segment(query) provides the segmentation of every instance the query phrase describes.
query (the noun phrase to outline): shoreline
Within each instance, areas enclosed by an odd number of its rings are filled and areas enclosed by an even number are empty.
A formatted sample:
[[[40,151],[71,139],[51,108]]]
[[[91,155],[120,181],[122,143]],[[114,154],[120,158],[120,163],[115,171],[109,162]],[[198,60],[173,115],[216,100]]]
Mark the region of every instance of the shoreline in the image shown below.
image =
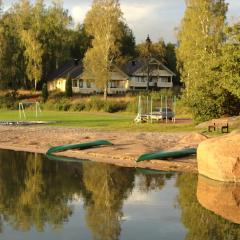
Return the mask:
[[[139,133],[115,132],[111,132],[82,128],[47,127],[27,126],[0,126],[0,149],[38,153],[45,154],[48,149],[53,146],[83,142],[92,141],[100,139],[105,139],[113,142],[114,146],[107,146],[83,150],[70,150],[54,154],[57,156],[61,156],[100,162],[124,167],[145,168],[156,170],[187,172],[193,172],[197,173],[197,161],[195,156],[173,160],[153,160],[137,163],[136,164],[136,159],[142,154],[149,152],[168,150],[172,150],[187,147],[197,147],[200,142],[207,138],[203,135],[196,133],[149,133],[143,132]]]

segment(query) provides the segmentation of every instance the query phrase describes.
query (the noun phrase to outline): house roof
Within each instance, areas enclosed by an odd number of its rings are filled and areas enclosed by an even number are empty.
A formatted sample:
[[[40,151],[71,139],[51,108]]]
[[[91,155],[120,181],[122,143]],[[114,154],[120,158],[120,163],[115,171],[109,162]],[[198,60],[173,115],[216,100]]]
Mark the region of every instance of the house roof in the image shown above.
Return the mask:
[[[75,78],[82,74],[83,72],[83,66],[82,62],[78,59],[72,59],[67,62],[59,67],[59,68],[49,75],[48,78],[49,81],[54,80],[60,78],[65,78],[68,76],[72,77],[70,78]]]
[[[122,66],[122,70],[128,75],[130,76],[134,74],[137,71],[147,65],[146,60],[142,59],[136,59],[128,62]],[[163,64],[161,62],[154,58],[153,58],[151,59],[150,60],[150,64],[153,61],[157,62],[162,68],[174,76],[176,74],[169,69]]]

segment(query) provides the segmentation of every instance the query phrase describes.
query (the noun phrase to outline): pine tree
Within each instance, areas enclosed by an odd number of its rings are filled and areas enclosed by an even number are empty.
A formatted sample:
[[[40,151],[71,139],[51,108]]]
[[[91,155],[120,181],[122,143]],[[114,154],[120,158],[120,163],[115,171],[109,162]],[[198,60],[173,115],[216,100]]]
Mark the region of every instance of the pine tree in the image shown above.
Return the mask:
[[[67,98],[72,97],[73,93],[72,88],[72,80],[71,76],[68,76],[66,81],[66,85],[65,94]]]
[[[47,85],[48,84],[44,83],[42,89],[42,94],[43,102],[46,102],[48,98],[49,95]]]

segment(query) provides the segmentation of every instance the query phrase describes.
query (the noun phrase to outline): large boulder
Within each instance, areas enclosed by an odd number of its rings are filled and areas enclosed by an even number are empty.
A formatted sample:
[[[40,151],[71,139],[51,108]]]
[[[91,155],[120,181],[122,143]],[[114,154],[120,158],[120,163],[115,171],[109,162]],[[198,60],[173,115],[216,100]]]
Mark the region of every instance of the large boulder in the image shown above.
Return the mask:
[[[198,179],[197,194],[197,198],[199,202],[203,207],[228,220],[235,223],[240,224],[240,184],[232,183],[228,183],[220,182],[208,179],[200,175]]]
[[[199,146],[197,152],[198,169],[199,173],[212,179],[221,181],[236,182],[240,182],[240,134],[236,133],[210,139],[202,142]]]

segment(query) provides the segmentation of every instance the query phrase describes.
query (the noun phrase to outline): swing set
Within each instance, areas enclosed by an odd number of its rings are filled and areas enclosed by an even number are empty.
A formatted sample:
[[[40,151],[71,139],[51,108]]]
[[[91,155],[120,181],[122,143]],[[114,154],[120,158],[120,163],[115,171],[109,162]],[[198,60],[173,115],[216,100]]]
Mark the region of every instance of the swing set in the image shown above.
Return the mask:
[[[175,119],[176,113],[176,96],[171,97],[167,96],[160,96],[160,98],[157,102],[157,100],[153,100],[153,98],[148,96],[146,97],[139,96],[138,101],[138,112],[136,117],[133,122],[140,123],[148,122],[152,123],[156,122],[160,122],[160,121],[168,123],[170,121],[174,123],[176,122],[176,117]]]

